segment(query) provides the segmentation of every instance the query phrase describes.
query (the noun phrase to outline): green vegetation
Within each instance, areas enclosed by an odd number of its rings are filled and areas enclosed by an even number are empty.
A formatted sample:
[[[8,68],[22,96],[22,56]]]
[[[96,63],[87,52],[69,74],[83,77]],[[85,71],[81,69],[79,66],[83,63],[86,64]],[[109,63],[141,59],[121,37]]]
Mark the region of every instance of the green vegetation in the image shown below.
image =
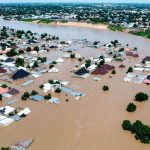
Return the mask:
[[[6,88],[9,87],[5,84],[2,84],[1,86],[2,88]]]
[[[102,89],[104,91],[108,91],[109,89],[109,87],[105,85],[104,85]]]
[[[57,64],[57,62],[55,61],[53,61],[52,64]]]
[[[42,63],[46,62],[47,60],[47,58],[45,57],[38,57],[38,59],[36,59]]]
[[[133,72],[133,68],[131,67],[129,67],[127,71],[127,73],[132,72]]]
[[[51,99],[51,94],[47,94],[49,95],[45,95],[44,98],[44,99],[48,100]]]
[[[21,99],[23,100],[27,100],[30,96],[31,95],[27,92],[26,92],[22,95]]]
[[[21,19],[21,21],[27,22],[31,22],[36,20],[34,19],[28,18],[30,19]]]
[[[35,61],[32,67],[33,68],[37,68],[39,66],[37,61]]]
[[[27,116],[24,114],[23,113],[20,117],[24,118],[25,117]]]
[[[33,90],[32,89],[31,96],[37,95],[35,94],[38,94],[38,92]]]
[[[86,60],[85,63],[85,67],[88,68],[91,64],[91,60]]]
[[[113,69],[112,74],[116,74],[116,71],[114,70]]]
[[[11,150],[7,147],[2,147],[1,150]]]
[[[17,51],[16,53],[15,49],[11,49],[10,51],[5,54],[9,57],[12,57],[17,55]]]
[[[124,130],[131,131],[132,134],[135,134],[135,138],[136,140],[140,140],[142,142],[140,143],[144,143],[146,144],[150,143],[150,127],[148,125],[144,125],[141,121],[137,120],[135,123],[131,124],[129,120],[124,120],[122,124],[122,127]]]
[[[55,93],[61,93],[61,89],[59,88],[58,87],[55,91]]]
[[[108,29],[115,31],[123,31],[127,28],[125,28],[119,25],[110,25],[109,24]]]
[[[70,54],[70,58],[75,58],[75,54]]]
[[[25,64],[24,59],[20,58],[17,58],[15,62],[15,66],[17,67],[21,66],[24,67],[24,62]]]
[[[136,94],[135,97],[135,101],[139,101],[140,102],[148,100],[149,98],[148,94],[142,93],[144,92],[140,92]]]
[[[126,109],[128,112],[134,112],[136,109],[136,105],[132,103],[129,103]]]
[[[51,65],[50,64],[49,69],[51,69],[55,66],[53,65]]]
[[[107,20],[102,20],[98,18],[90,18],[90,22],[93,24],[106,24]]]
[[[21,21],[27,22],[31,22],[36,21],[38,23],[43,23],[48,24],[49,23],[56,22],[54,20],[44,19],[33,19],[30,18],[26,19],[21,19]]]
[[[120,52],[124,52],[124,48],[120,48],[119,51]]]
[[[16,115],[18,113],[17,110],[13,110],[15,111],[9,113],[9,115],[10,117]]]
[[[27,47],[26,50],[28,52],[32,51],[31,50],[31,47]]]
[[[0,93],[0,101],[2,101],[2,95]]]
[[[38,87],[41,89],[43,89],[44,85],[43,84]]]
[[[130,32],[135,35],[144,37],[150,39],[150,33],[146,33],[145,31],[140,31],[136,32]]]
[[[47,19],[41,19],[37,22],[40,23],[44,23],[46,24],[50,23],[55,22],[55,21]]]
[[[38,52],[39,51],[39,47],[37,45],[36,47],[35,45],[34,50]]]

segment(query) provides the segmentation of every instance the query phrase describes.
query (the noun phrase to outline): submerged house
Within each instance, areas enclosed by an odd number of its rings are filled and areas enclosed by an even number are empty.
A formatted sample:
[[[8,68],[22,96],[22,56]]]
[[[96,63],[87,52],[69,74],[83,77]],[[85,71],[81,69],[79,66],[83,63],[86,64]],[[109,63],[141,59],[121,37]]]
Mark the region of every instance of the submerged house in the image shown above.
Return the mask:
[[[8,71],[0,67],[0,74],[3,74],[7,72]]]
[[[146,56],[143,60],[145,62],[150,62],[150,56]]]
[[[19,70],[15,73],[13,74],[12,79],[15,80],[24,78],[28,76],[30,75],[28,74],[31,74],[26,71],[22,69]]]
[[[103,68],[99,67],[101,68],[98,68],[91,73],[94,75],[104,75],[108,73],[108,71]]]
[[[12,58],[8,58],[4,61],[7,63],[15,62],[14,61],[14,59]]]
[[[107,64],[102,65],[100,68],[98,68],[92,72],[92,74],[97,75],[104,75],[108,73],[108,71],[110,71],[114,69],[115,69],[115,67],[111,65]]]

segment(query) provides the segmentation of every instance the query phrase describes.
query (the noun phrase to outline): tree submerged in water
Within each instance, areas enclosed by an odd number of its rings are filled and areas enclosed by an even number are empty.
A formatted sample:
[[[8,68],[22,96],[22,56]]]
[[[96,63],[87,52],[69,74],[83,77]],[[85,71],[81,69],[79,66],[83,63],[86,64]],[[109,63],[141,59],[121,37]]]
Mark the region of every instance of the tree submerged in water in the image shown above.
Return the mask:
[[[102,89],[104,91],[108,91],[109,89],[109,87],[105,85],[104,85]]]
[[[150,142],[150,127],[148,125],[144,125],[141,121],[137,120],[135,123],[131,124],[132,123],[128,120],[124,120],[122,124],[122,127],[124,130],[131,131],[132,134],[135,134],[135,138],[136,140],[140,140],[142,142],[140,143],[149,144]]]
[[[129,103],[126,109],[128,112],[134,112],[136,109],[136,105],[132,103]]]
[[[149,98],[148,94],[142,93],[144,92],[140,92],[136,94],[135,97],[135,101],[139,101],[140,102],[148,100]]]

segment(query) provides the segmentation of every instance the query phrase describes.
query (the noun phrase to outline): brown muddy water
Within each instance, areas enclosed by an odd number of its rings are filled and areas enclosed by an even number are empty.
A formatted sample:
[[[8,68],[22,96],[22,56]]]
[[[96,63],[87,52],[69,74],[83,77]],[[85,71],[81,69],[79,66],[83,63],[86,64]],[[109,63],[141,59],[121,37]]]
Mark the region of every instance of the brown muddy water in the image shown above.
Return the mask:
[[[140,61],[145,56],[150,54],[150,41],[146,39],[123,33],[106,30],[89,29],[76,27],[53,26],[29,24],[30,23],[9,22],[0,20],[0,26],[6,26],[24,30],[31,30],[35,32],[41,33],[45,32],[57,35],[64,39],[78,39],[99,40],[105,43],[116,39],[125,44],[129,43],[129,47],[138,47],[140,54],[140,58],[136,59],[130,59],[125,61],[126,69],[119,69],[118,66],[122,63],[111,62],[116,67],[117,74],[109,78],[110,74],[103,76],[99,76],[103,79],[98,82],[93,81],[93,77],[92,74],[89,78],[85,79],[72,78],[70,70],[80,62],[76,61],[73,61],[67,60],[63,63],[56,66],[60,69],[60,73],[52,74],[48,73],[35,80],[32,84],[24,88],[15,85],[13,86],[19,88],[21,92],[35,90],[42,94],[42,90],[38,89],[39,85],[44,83],[51,79],[59,79],[71,82],[71,85],[77,86],[77,90],[83,92],[87,95],[79,100],[75,100],[72,96],[68,96],[70,102],[65,101],[66,97],[64,93],[51,95],[61,98],[61,102],[58,106],[43,102],[39,102],[28,101],[24,102],[20,101],[12,105],[14,107],[29,107],[32,112],[27,117],[4,128],[0,127],[0,146],[7,146],[13,143],[27,139],[35,139],[34,143],[27,149],[32,150],[128,150],[150,150],[150,145],[145,145],[135,140],[133,135],[128,132],[122,130],[121,125],[123,120],[128,119],[132,121],[139,120],[146,124],[150,124],[150,102],[138,103],[136,101],[137,109],[134,113],[126,113],[126,107],[129,102],[133,102],[134,97],[137,92],[145,92],[150,94],[150,86],[142,84],[130,83],[123,83],[123,79],[125,76],[128,66],[131,66]],[[99,49],[86,48],[77,50],[86,57],[91,57],[103,53],[103,51]],[[60,57],[61,53],[52,51],[48,56],[50,59]],[[102,92],[102,85],[108,85],[110,88],[109,92]],[[11,98],[20,100],[21,94]],[[0,107],[4,105],[4,103],[0,103]]]

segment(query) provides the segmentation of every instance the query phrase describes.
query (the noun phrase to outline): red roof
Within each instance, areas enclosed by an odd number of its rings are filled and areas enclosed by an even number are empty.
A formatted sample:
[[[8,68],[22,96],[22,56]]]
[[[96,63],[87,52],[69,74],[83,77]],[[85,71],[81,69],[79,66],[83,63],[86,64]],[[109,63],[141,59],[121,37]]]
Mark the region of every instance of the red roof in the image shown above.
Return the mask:
[[[150,61],[150,56],[146,56],[143,60],[144,61]]]
[[[101,68],[103,68],[103,69],[108,71],[109,70],[114,70],[116,68],[113,66],[108,64],[104,64]]]
[[[108,73],[108,71],[101,67],[99,68],[98,68],[92,72],[92,74],[97,75],[104,75]]]
[[[122,64],[118,67],[121,68],[125,68],[125,65]]]
[[[137,54],[132,53],[134,52],[126,52],[127,57],[128,56],[131,56],[136,58],[140,56]]]
[[[8,71],[0,67],[0,73],[6,73]]]
[[[0,87],[0,94],[4,94],[5,93],[9,91],[7,90],[9,89]]]

